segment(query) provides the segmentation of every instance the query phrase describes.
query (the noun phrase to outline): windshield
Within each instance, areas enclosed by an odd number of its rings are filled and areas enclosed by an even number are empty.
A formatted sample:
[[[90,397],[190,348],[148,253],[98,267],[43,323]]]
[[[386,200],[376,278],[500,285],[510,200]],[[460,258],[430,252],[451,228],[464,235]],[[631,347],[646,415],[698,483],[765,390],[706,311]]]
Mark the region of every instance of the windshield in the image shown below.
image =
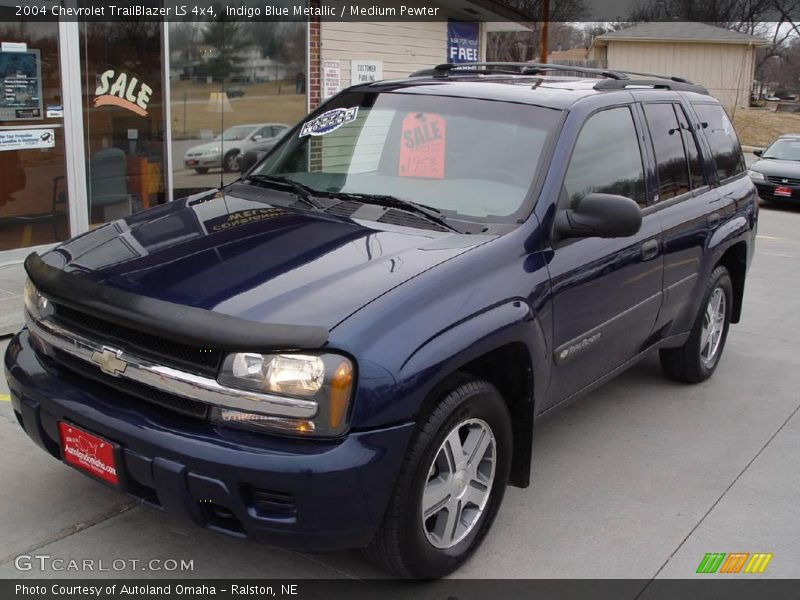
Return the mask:
[[[222,134],[222,141],[236,141],[243,140],[256,128],[247,126],[239,126],[235,127],[231,127]]]
[[[508,102],[399,93],[350,93],[341,95],[325,106],[322,111],[283,140],[277,149],[252,175],[285,177],[319,192],[388,196],[438,209],[445,217],[477,221],[513,223],[531,210],[525,201],[539,167],[546,143],[560,117],[558,110]]]
[[[766,158],[797,161],[800,160],[800,140],[778,140],[771,145],[762,155],[762,158]]]

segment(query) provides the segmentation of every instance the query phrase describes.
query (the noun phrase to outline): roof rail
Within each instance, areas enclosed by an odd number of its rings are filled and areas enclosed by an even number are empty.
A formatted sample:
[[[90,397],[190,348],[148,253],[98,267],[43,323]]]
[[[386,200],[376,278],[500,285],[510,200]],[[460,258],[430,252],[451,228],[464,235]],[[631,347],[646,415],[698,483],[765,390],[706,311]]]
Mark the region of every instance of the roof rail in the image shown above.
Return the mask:
[[[653,79],[636,79],[614,80],[605,80],[599,81],[594,85],[594,89],[603,90],[637,88],[642,88],[663,89],[677,91],[686,91],[693,92],[705,95],[709,95],[708,90],[703,86],[684,81],[678,81],[674,79],[661,78],[657,76]]]
[[[501,74],[524,75],[535,75],[547,71],[569,71],[600,76],[615,79],[626,79],[624,73],[613,70],[567,65],[526,62],[474,62],[470,63],[448,63],[440,64],[430,69],[423,70],[412,74],[411,77],[420,76],[447,77],[451,74]]]
[[[689,91],[708,95],[707,89],[683,77],[662,75],[614,69],[604,69],[558,64],[526,62],[472,62],[470,63],[447,63],[413,73],[410,77],[418,77],[422,76],[447,78],[451,76],[476,74],[535,75],[550,71],[565,71],[598,76],[604,78],[594,85],[594,89],[624,89],[630,87],[640,87],[681,91]],[[638,77],[633,80],[632,75]]]

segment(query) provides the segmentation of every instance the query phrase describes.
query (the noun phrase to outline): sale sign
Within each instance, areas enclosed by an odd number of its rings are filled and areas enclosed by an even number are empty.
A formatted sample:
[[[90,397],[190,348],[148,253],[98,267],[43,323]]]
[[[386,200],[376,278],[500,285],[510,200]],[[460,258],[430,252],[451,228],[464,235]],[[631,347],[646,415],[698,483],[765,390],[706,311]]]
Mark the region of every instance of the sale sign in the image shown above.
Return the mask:
[[[433,113],[411,113],[405,117],[402,123],[401,145],[399,160],[399,175],[403,177],[415,177],[422,178],[443,179],[445,175],[446,141],[446,121],[441,115]]]

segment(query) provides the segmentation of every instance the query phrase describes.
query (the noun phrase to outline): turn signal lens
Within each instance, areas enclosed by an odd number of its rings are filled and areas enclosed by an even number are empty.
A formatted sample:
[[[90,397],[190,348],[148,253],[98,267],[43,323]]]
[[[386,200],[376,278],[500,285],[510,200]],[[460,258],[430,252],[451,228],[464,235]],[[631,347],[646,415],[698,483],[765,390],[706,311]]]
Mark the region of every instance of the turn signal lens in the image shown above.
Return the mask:
[[[353,377],[352,367],[349,361],[343,362],[336,368],[331,382],[328,419],[330,428],[334,430],[341,428],[345,418],[350,397]]]

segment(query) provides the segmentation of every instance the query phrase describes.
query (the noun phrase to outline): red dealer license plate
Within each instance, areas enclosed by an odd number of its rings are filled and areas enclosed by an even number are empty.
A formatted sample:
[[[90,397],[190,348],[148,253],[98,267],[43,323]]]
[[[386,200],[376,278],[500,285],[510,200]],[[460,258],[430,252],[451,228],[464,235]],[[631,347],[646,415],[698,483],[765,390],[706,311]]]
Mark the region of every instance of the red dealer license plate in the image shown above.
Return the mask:
[[[190,159],[185,161],[188,166],[193,166],[198,164],[199,162],[198,160]]]
[[[775,188],[774,193],[777,196],[791,197],[792,193],[791,189],[792,188],[779,186]]]
[[[116,446],[110,442],[67,423],[59,422],[59,430],[63,460],[68,464],[101,480],[116,486],[119,482],[116,460]]]

